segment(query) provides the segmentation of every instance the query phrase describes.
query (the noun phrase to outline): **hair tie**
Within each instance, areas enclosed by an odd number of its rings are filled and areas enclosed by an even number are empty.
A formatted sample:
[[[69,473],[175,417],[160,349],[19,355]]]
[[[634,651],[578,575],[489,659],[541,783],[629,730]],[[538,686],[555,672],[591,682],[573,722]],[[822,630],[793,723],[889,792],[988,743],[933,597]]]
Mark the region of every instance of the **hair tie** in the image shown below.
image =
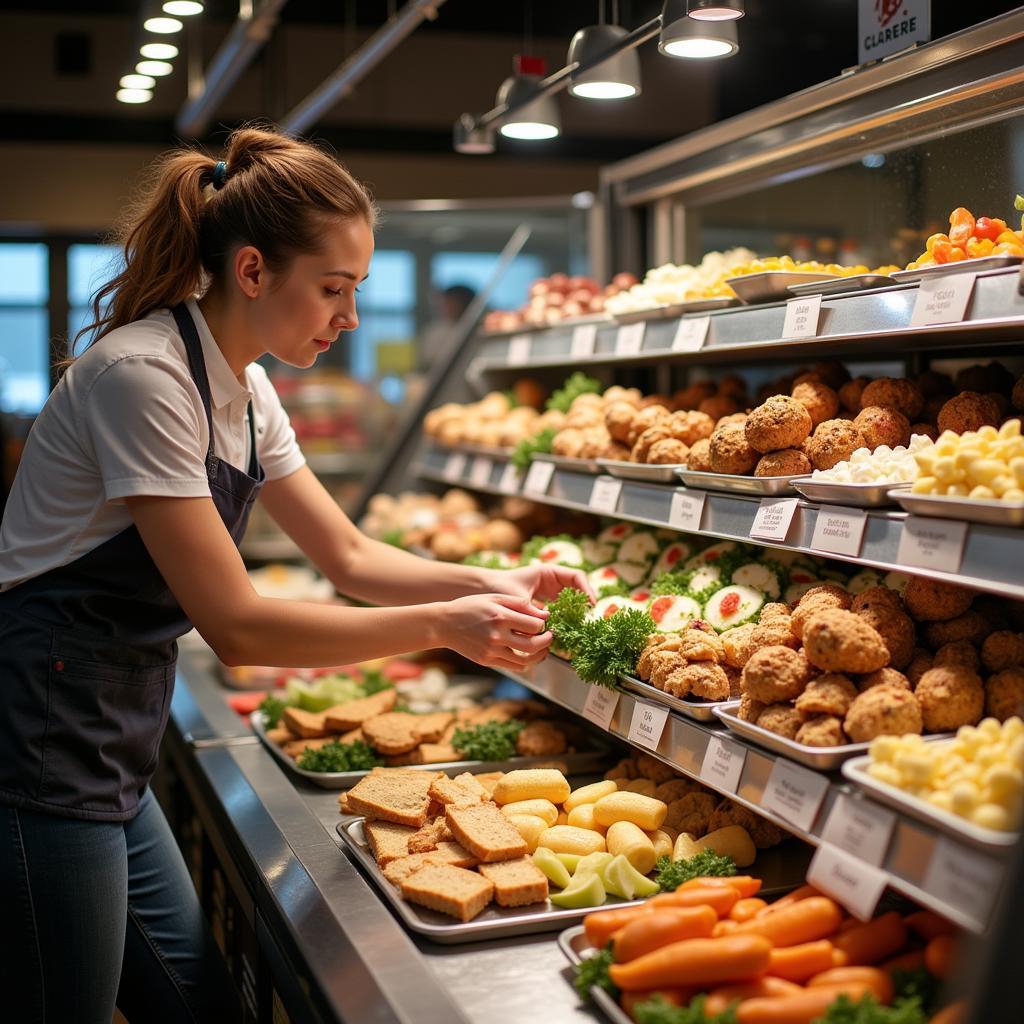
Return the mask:
[[[221,160],[216,162],[215,166],[212,173],[211,180],[212,185],[215,190],[222,188],[225,182],[227,174],[227,165],[225,161]]]

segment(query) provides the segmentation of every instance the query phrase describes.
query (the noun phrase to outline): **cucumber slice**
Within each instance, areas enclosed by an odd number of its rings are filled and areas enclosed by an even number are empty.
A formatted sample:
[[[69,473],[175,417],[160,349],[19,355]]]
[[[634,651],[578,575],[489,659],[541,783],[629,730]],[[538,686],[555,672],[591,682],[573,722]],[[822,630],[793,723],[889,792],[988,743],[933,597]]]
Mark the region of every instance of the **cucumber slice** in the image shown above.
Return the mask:
[[[620,579],[631,587],[635,587],[641,584],[646,579],[647,573],[647,568],[646,564],[640,564],[632,562],[618,560],[609,567],[615,571]]]
[[[593,538],[586,538],[581,541],[580,547],[584,558],[593,565],[598,566],[607,565],[614,561],[618,548],[618,544],[605,543]]]
[[[622,578],[615,567],[611,564],[592,571],[588,575],[588,581],[596,594],[600,594],[603,588],[617,585],[623,583]]]
[[[737,542],[725,541],[712,545],[698,552],[685,563],[685,568],[690,569],[697,568],[709,564],[719,564],[726,559],[733,558],[742,553],[743,549]]]
[[[774,601],[781,597],[782,587],[778,572],[768,565],[762,562],[749,562],[742,565],[732,573],[730,581],[734,584],[748,586],[760,591]]]
[[[739,585],[731,585],[718,590],[704,605],[703,618],[711,624],[719,633],[750,621],[755,620],[765,602],[765,594],[751,586]]]
[[[586,618],[590,620],[599,620],[609,618],[620,611],[633,607],[633,603],[627,598],[619,596],[610,596],[599,599],[587,612]]]
[[[721,567],[709,563],[693,570],[687,583],[688,594],[702,604],[726,583]]]
[[[643,531],[636,531],[623,542],[616,557],[617,561],[648,565],[657,558],[660,548],[658,541],[651,532]]]
[[[631,524],[619,522],[612,525],[606,528],[599,533],[597,537],[598,542],[602,543],[619,545],[634,532],[636,528]]]
[[[631,591],[629,595],[630,601],[645,609],[650,604],[652,596],[651,590],[646,586],[641,586]]]
[[[690,597],[682,596],[662,596],[654,599],[651,604],[649,612],[659,632],[680,632],[686,629],[692,621],[701,617],[701,607],[699,603]]]
[[[882,575],[874,570],[862,570],[850,578],[846,585],[849,592],[855,595],[862,593],[867,590],[876,587],[884,585]]]
[[[535,562],[550,564],[556,564],[576,568],[585,564],[585,558],[579,545],[570,541],[559,540],[550,542],[539,549]]]
[[[677,542],[668,545],[661,553],[651,571],[650,578],[669,572],[681,567],[686,560],[692,556],[692,546],[684,542]]]

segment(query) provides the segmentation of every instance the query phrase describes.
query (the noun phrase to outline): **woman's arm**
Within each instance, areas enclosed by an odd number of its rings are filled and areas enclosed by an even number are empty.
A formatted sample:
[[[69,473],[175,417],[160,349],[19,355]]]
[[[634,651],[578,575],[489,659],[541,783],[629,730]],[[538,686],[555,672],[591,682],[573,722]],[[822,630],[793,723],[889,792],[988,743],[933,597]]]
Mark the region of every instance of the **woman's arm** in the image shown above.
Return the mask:
[[[497,595],[472,596],[449,602],[397,608],[355,608],[263,598],[255,592],[236,548],[209,498],[133,497],[125,500],[149,553],[187,616],[226,664],[317,666],[353,662],[439,646],[448,647],[483,665],[501,669],[524,669],[543,658],[552,639],[543,626],[548,613],[534,608],[526,598]]]

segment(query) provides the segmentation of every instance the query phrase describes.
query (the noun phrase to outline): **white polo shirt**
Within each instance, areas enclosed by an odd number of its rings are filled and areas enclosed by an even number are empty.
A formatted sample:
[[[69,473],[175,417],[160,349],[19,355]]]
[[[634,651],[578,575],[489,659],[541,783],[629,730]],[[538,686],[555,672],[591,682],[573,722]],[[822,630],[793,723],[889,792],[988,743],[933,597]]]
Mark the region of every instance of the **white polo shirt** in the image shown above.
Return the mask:
[[[170,310],[165,309],[111,332],[86,350],[63,375],[31,429],[0,528],[0,591],[76,559],[134,524],[123,500],[127,496],[154,495],[201,497],[211,495],[205,465],[209,430],[202,401],[189,369],[186,350]],[[295,473],[305,462],[286,414],[264,369],[256,363],[246,367],[244,386],[232,372],[193,299],[186,303],[198,329],[210,384],[215,453],[240,470],[248,468],[250,443],[247,410],[251,398],[254,412],[257,452],[269,481]]]

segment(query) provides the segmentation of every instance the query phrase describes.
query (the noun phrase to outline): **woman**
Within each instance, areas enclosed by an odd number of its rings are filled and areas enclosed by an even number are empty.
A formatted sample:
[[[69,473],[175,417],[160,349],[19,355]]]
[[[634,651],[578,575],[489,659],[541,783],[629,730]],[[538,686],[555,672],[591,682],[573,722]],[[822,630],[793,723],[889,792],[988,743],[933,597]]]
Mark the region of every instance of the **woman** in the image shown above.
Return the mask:
[[[551,639],[533,599],[550,599],[566,584],[587,588],[581,574],[546,566],[503,573],[426,562],[360,535],[305,465],[284,412],[257,358],[268,352],[291,366],[308,367],[357,321],[355,293],[372,259],[375,210],[368,193],[335,160],[309,145],[263,130],[241,129],[231,136],[223,162],[186,150],[165,157],[124,231],[125,268],[95,297],[96,340],[68,369],[33,426],[0,530],[0,875],[5,898],[0,920],[2,990],[12,1020],[109,1023],[116,1002],[131,1022],[230,1020],[238,1015],[233,988],[208,934],[184,864],[148,784],[168,714],[178,638],[194,624],[223,662],[311,666],[348,662],[442,646],[495,669],[527,669],[543,657]],[[236,546],[256,497],[340,591],[383,607],[348,608],[262,598],[253,591]]]

